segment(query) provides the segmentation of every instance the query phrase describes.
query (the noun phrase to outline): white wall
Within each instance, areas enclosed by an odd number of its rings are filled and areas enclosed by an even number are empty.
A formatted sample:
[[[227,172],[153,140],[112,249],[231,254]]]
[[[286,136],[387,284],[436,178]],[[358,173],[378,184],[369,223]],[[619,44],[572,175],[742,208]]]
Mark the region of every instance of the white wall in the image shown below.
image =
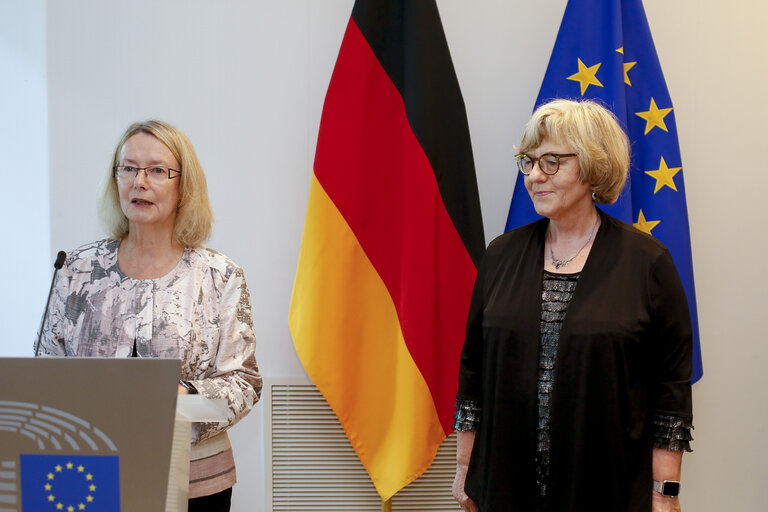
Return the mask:
[[[0,267],[2,274],[0,281],[0,355],[9,356],[29,355],[43,310],[53,268],[50,256],[50,227],[46,47],[46,0],[7,0],[0,3],[0,183],[2,187],[0,206]]]
[[[179,125],[191,138],[206,169],[217,222],[210,244],[243,265],[251,288],[259,345],[257,354],[266,379],[305,376],[293,349],[287,326],[287,313],[300,239],[322,103],[353,0],[233,1],[186,0],[50,1],[47,5],[48,31],[43,30],[39,1],[32,4],[18,1],[3,5],[28,32],[18,31],[0,9],[0,41],[34,49],[25,60],[39,79],[47,70],[50,171],[50,231],[45,220],[24,239],[46,257],[33,258],[16,250],[1,252],[5,262],[27,269],[34,279],[4,285],[1,325],[14,325],[22,347],[2,341],[1,355],[25,353],[39,319],[53,255],[102,236],[95,215],[95,189],[119,134],[132,121],[153,115]],[[761,24],[768,16],[768,5],[754,1],[646,0],[646,9],[675,107],[686,179],[705,371],[705,379],[694,387],[696,452],[685,457],[683,503],[687,511],[762,510],[766,501],[768,394],[761,378],[768,360],[763,323],[766,281],[760,264],[768,248],[762,220],[768,176],[762,164],[764,122],[768,113],[763,94],[768,73],[768,33]],[[438,0],[439,6],[468,111],[487,238],[501,234],[514,180],[513,147],[534,103],[566,1]],[[235,490],[234,511],[261,510],[264,492],[263,410],[261,405],[233,431],[240,482]],[[29,100],[20,89],[0,89],[18,95],[18,102],[0,98],[3,110],[10,105],[36,128],[2,128],[0,157],[20,150],[22,157],[43,158],[45,117],[39,114],[40,101]],[[36,184],[8,195],[1,204],[4,247],[13,247],[20,233],[47,202],[29,198],[45,194],[47,174],[40,170]],[[27,319],[17,313],[25,310],[37,311]],[[35,161],[35,169],[45,169],[45,159]],[[7,183],[6,160],[0,160]],[[11,307],[7,290],[14,290]]]

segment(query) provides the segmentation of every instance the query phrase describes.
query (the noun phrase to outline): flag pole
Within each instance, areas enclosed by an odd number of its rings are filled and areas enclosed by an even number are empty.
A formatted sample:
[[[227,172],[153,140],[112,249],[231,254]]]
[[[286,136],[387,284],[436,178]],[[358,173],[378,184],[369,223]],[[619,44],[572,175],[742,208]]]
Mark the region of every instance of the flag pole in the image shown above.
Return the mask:
[[[382,500],[382,512],[392,512],[392,498],[387,499],[389,500]]]

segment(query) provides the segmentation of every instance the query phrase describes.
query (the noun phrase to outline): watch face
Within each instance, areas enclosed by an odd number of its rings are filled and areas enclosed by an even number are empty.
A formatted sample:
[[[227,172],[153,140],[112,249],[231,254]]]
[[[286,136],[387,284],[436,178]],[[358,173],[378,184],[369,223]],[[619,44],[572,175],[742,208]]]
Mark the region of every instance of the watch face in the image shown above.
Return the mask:
[[[680,489],[680,482],[665,481],[663,484],[663,489],[661,493],[667,496],[678,496]]]

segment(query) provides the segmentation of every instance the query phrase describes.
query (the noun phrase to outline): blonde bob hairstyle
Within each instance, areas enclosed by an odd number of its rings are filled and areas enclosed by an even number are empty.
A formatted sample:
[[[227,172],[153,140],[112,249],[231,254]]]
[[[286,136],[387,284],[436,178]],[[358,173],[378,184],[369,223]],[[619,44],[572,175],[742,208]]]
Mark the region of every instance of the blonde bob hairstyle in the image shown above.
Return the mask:
[[[115,149],[110,166],[102,184],[99,202],[99,217],[106,232],[115,239],[122,240],[129,234],[129,223],[121,208],[116,180],[113,176],[113,168],[120,163],[122,149],[129,138],[138,133],[144,133],[154,136],[168,148],[180,165],[180,177],[179,192],[180,201],[174,228],[174,239],[184,247],[198,247],[209,237],[213,220],[213,216],[208,197],[206,178],[193,146],[185,134],[176,128],[164,122],[156,120],[149,120],[144,122],[134,123],[124,132]]]
[[[629,141],[614,114],[596,102],[589,100],[578,101],[558,99],[539,106],[526,125],[519,150],[522,153],[527,153],[540,146],[543,140],[547,138],[567,144],[578,156],[581,181],[590,184],[595,196],[595,202],[609,204],[614,203],[618,198],[626,182],[630,161]]]

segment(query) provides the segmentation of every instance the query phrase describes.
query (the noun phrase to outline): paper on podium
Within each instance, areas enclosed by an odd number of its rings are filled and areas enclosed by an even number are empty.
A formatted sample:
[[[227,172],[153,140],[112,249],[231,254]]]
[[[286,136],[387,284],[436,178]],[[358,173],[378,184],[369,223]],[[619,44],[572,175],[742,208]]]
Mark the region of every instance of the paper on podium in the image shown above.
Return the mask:
[[[217,422],[226,421],[229,410],[225,399],[212,399],[199,395],[177,395],[176,414],[174,429],[168,490],[166,501],[166,512],[186,512],[188,503],[189,463],[190,458],[191,424],[195,422]]]
[[[229,411],[226,400],[222,399],[212,399],[197,394],[193,395],[179,395],[177,401],[177,406],[176,411],[191,422],[219,422],[226,421]]]

